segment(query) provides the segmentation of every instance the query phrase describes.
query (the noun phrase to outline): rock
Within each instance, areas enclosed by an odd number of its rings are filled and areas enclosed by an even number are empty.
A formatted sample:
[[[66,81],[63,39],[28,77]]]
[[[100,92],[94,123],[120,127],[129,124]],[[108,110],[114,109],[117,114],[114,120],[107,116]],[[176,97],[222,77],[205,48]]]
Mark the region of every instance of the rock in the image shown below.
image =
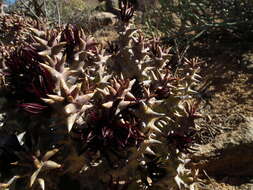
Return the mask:
[[[245,123],[240,124],[238,130],[219,135],[214,141],[206,145],[199,146],[199,150],[191,156],[191,161],[187,167],[196,168],[206,171],[207,174],[212,177],[252,177],[253,175],[253,118],[247,118]]]
[[[179,32],[179,31],[182,26],[182,21],[179,16],[175,13],[171,13],[169,17],[170,17],[172,25],[173,25],[173,27],[172,31],[175,32]]]
[[[253,73],[253,51],[251,51],[244,53],[242,56],[241,63],[242,67],[246,69],[248,71]]]
[[[138,10],[143,11],[152,9],[157,8],[160,6],[159,0],[138,0],[136,1],[138,9]]]
[[[95,13],[90,16],[90,20],[93,21],[97,22],[101,25],[104,26],[112,24],[115,24],[117,19],[117,16],[111,13],[107,12],[97,12]]]

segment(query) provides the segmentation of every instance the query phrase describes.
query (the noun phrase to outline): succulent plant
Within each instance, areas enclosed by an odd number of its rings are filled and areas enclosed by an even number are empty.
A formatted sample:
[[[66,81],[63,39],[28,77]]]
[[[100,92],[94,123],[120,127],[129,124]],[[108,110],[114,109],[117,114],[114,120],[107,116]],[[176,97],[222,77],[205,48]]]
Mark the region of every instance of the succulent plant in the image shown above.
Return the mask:
[[[22,47],[16,49],[5,58],[5,62],[1,72],[5,80],[3,95],[7,103],[12,100],[11,106],[5,106],[5,111],[9,120],[18,120],[12,116],[19,114],[19,118],[27,118],[24,123],[18,122],[17,128],[13,129],[13,134],[24,132],[29,136],[30,140],[21,145],[25,150],[15,152],[18,157],[16,168],[13,172],[13,176],[28,181],[28,188],[38,188],[32,185],[37,183],[40,189],[53,189],[53,182],[52,175],[48,169],[54,168],[57,177],[68,173],[75,176],[83,182],[84,189],[104,189],[114,187],[121,189],[144,189],[153,188],[162,189],[191,188],[193,173],[184,167],[187,162],[187,151],[194,142],[193,136],[198,130],[194,120],[201,116],[197,113],[197,104],[191,103],[190,99],[200,78],[198,74],[200,60],[185,60],[184,65],[179,65],[176,72],[170,71],[170,48],[163,47],[158,38],[147,39],[130,21],[134,13],[133,6],[130,1],[121,1],[121,21],[119,21],[119,38],[114,42],[109,43],[108,47],[102,47],[93,37],[85,35],[82,29],[70,25],[60,28],[53,29],[28,26],[29,37]],[[21,175],[17,173],[18,169],[22,169],[22,164],[29,164],[30,168]],[[3,180],[7,185],[12,177]],[[5,130],[10,126],[10,121],[5,124]],[[32,148],[37,141],[39,148]],[[48,160],[52,155],[55,161]],[[24,148],[29,143],[31,148]]]

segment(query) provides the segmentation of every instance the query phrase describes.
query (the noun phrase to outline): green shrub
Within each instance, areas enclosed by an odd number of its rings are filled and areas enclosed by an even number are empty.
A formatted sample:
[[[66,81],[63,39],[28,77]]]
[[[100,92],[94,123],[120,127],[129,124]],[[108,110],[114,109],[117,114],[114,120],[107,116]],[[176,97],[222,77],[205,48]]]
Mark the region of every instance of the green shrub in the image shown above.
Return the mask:
[[[239,0],[241,1],[233,0],[175,0],[169,2],[165,0],[160,0],[161,8],[149,11],[144,13],[146,28],[148,33],[156,32],[161,34],[166,37],[167,40],[176,39],[180,41],[185,43],[189,43],[200,36],[205,33],[211,33],[217,31],[228,31],[231,33],[238,35],[244,39],[252,33],[253,19],[253,2],[250,0]]]

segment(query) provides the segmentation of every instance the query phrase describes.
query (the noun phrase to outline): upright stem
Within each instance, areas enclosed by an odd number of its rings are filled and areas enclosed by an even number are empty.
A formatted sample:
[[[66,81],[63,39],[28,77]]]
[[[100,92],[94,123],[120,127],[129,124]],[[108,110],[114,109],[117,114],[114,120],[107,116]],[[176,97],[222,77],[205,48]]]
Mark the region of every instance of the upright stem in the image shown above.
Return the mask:
[[[61,22],[61,15],[59,5],[59,1],[55,0],[57,12],[58,18],[58,24],[60,28]]]
[[[47,6],[46,0],[43,0],[44,5],[45,15],[45,16],[48,21],[48,17]]]
[[[0,15],[4,15],[5,14],[4,11],[4,6],[3,2],[0,2]]]

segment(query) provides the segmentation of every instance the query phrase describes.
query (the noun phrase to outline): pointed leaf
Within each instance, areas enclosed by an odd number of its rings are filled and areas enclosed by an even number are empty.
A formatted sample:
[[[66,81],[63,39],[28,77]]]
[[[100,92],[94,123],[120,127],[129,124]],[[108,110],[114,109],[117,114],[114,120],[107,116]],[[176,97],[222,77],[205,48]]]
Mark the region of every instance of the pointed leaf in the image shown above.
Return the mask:
[[[39,168],[34,172],[30,178],[30,181],[29,186],[32,187],[32,186],[37,178],[37,177],[41,170],[41,167]]]
[[[75,122],[78,115],[78,113],[74,113],[76,114],[72,114],[67,118],[67,122],[68,132],[70,132]]]
[[[38,178],[38,182],[42,190],[45,190],[45,183],[44,179],[40,178]]]
[[[43,165],[43,169],[47,170],[56,169],[61,167],[61,165],[53,161],[49,160],[47,161],[45,161]]]
[[[43,161],[49,160],[50,158],[56,154],[56,153],[60,150],[56,148],[56,149],[51,150],[47,152],[46,153],[43,157],[42,160]]]

